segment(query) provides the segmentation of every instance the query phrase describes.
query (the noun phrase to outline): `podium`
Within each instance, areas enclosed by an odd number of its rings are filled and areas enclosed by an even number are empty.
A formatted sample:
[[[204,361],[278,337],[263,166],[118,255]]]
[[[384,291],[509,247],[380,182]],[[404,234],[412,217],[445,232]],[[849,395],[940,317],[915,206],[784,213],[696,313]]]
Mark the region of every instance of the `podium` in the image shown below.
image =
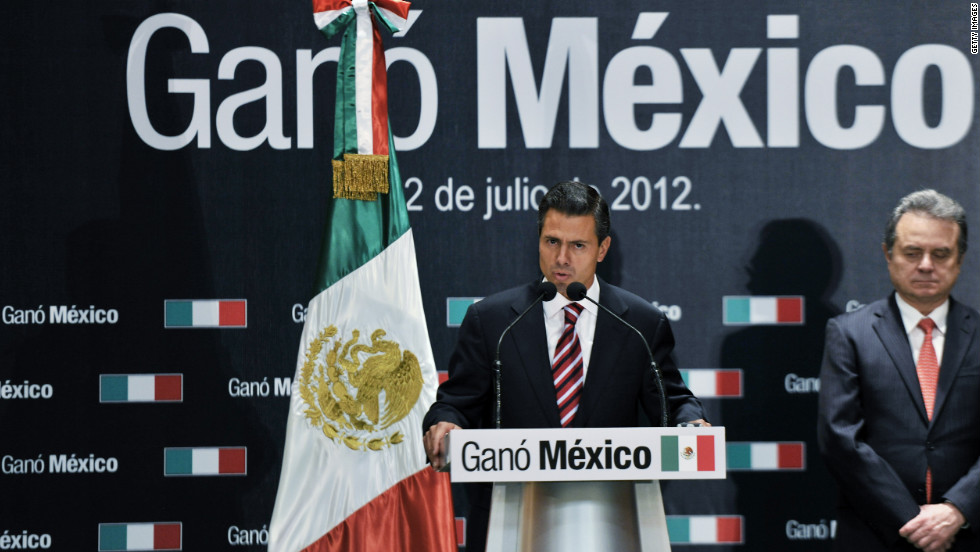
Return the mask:
[[[660,427],[656,428],[586,428],[455,430],[449,435],[448,458],[452,482],[493,482],[487,545],[487,552],[543,552],[576,550],[658,552],[671,550],[659,484],[660,479],[721,479],[726,478],[725,427]]]

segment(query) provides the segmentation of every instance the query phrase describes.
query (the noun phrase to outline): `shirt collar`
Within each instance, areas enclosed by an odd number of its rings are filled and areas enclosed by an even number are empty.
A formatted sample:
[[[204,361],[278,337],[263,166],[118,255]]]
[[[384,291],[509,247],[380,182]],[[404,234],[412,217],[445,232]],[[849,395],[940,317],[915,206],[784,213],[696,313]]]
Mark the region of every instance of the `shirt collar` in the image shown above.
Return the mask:
[[[546,318],[551,318],[562,312],[565,306],[572,302],[559,293],[552,300],[543,302],[543,305]],[[587,296],[597,302],[599,301],[600,288],[598,278],[594,276],[592,285],[587,290]],[[590,301],[584,299],[578,302],[583,308],[594,316],[598,315],[598,306]]]
[[[919,322],[924,316],[914,307],[908,303],[896,292],[895,297],[902,319],[903,324],[907,334],[911,333],[917,326]],[[926,316],[932,319],[941,334],[945,335],[950,302],[948,297],[941,305],[932,311]]]

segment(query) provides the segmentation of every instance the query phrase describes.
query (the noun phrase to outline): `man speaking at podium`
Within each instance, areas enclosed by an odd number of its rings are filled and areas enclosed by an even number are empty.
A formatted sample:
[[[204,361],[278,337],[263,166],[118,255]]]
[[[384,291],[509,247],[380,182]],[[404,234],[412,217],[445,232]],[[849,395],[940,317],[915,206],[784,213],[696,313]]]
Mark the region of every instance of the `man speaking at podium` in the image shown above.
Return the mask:
[[[670,356],[675,341],[666,316],[642,298],[600,280],[595,275],[597,264],[605,258],[611,244],[608,204],[593,188],[578,182],[561,182],[552,187],[540,202],[538,211],[539,263],[545,281],[554,285],[558,294],[541,280],[489,296],[470,306],[461,325],[457,345],[448,365],[449,379],[440,386],[436,400],[423,420],[424,444],[432,467],[441,468],[445,435],[453,429],[496,428],[495,359],[500,358],[500,391],[499,426],[504,428],[633,427],[640,424],[640,409],[655,423],[662,419],[660,396],[650,359],[650,353],[662,373],[670,425],[685,422],[705,423],[701,402],[689,392]],[[484,550],[491,491],[490,484],[474,484],[469,492],[471,510],[468,517],[467,550]],[[604,307],[622,319],[617,320]]]

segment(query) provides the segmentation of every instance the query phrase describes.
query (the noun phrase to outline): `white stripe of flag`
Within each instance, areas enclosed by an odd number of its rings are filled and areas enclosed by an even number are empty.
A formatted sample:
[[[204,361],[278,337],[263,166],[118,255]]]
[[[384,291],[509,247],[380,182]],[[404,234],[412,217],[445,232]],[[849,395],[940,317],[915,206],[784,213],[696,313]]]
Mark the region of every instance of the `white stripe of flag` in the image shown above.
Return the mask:
[[[131,375],[127,377],[127,390],[128,402],[150,402],[155,401],[156,389],[156,375]]]
[[[366,3],[359,9],[355,2],[356,20],[355,59],[355,115],[358,153],[367,155],[374,154],[373,132],[374,132],[372,121],[373,115],[374,51],[374,30],[372,17]]]
[[[126,550],[154,550],[154,524],[140,523],[142,524],[128,524],[126,532]]]
[[[196,448],[192,450],[192,471],[193,475],[216,475],[220,474],[219,465],[219,448]]]
[[[678,447],[679,451],[684,451],[689,447],[695,453],[689,458],[685,458],[679,454],[678,471],[683,472],[698,472],[698,455],[699,451],[697,435],[682,435],[678,437]]]
[[[689,518],[690,530],[690,543],[714,543],[718,542],[717,522],[715,517],[711,516],[692,516]]]
[[[751,451],[752,465],[753,469],[779,469],[778,456],[778,443],[752,443],[750,446]]]
[[[219,321],[220,305],[219,301],[213,300],[197,300],[192,303],[192,326],[210,327],[219,326]]]
[[[406,30],[407,19],[400,16],[394,12],[383,7],[377,6],[379,12],[395,27],[402,30]]]

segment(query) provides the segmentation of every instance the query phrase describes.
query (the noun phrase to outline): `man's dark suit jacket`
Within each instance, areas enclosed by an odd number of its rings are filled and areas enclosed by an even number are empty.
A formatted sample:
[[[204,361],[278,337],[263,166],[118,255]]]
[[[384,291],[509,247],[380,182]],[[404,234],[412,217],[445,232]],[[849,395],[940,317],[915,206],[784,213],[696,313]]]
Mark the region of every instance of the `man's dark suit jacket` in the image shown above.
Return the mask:
[[[897,534],[901,526],[919,513],[919,505],[925,503],[925,478],[927,465],[933,468],[933,503],[949,500],[961,510],[971,527],[958,532],[953,550],[980,551],[980,540],[975,530],[980,527],[980,338],[978,334],[978,312],[951,299],[947,323],[947,330],[932,421],[927,417],[909,342],[894,295],[828,321],[819,402],[818,435],[821,451],[841,490],[835,551],[915,550]]]
[[[423,420],[423,432],[439,421],[450,422],[467,429],[494,427],[494,383],[493,367],[498,341],[504,329],[537,298],[537,281],[484,298],[469,308],[460,328],[457,345],[449,363],[449,379],[439,387],[437,399]],[[600,309],[597,319],[590,361],[580,405],[572,425],[578,427],[633,427],[639,425],[641,408],[654,425],[659,423],[661,410],[645,346],[634,332]],[[556,395],[552,379],[542,305],[538,304],[506,336],[500,348],[501,370],[501,425],[505,428],[560,428]],[[674,345],[673,335],[665,315],[642,298],[600,280],[600,303],[640,330],[647,340],[664,377],[672,424],[704,418],[701,403],[687,389],[670,355]],[[470,493],[471,513],[468,519],[468,549],[482,550],[489,503],[489,486],[476,486]]]

